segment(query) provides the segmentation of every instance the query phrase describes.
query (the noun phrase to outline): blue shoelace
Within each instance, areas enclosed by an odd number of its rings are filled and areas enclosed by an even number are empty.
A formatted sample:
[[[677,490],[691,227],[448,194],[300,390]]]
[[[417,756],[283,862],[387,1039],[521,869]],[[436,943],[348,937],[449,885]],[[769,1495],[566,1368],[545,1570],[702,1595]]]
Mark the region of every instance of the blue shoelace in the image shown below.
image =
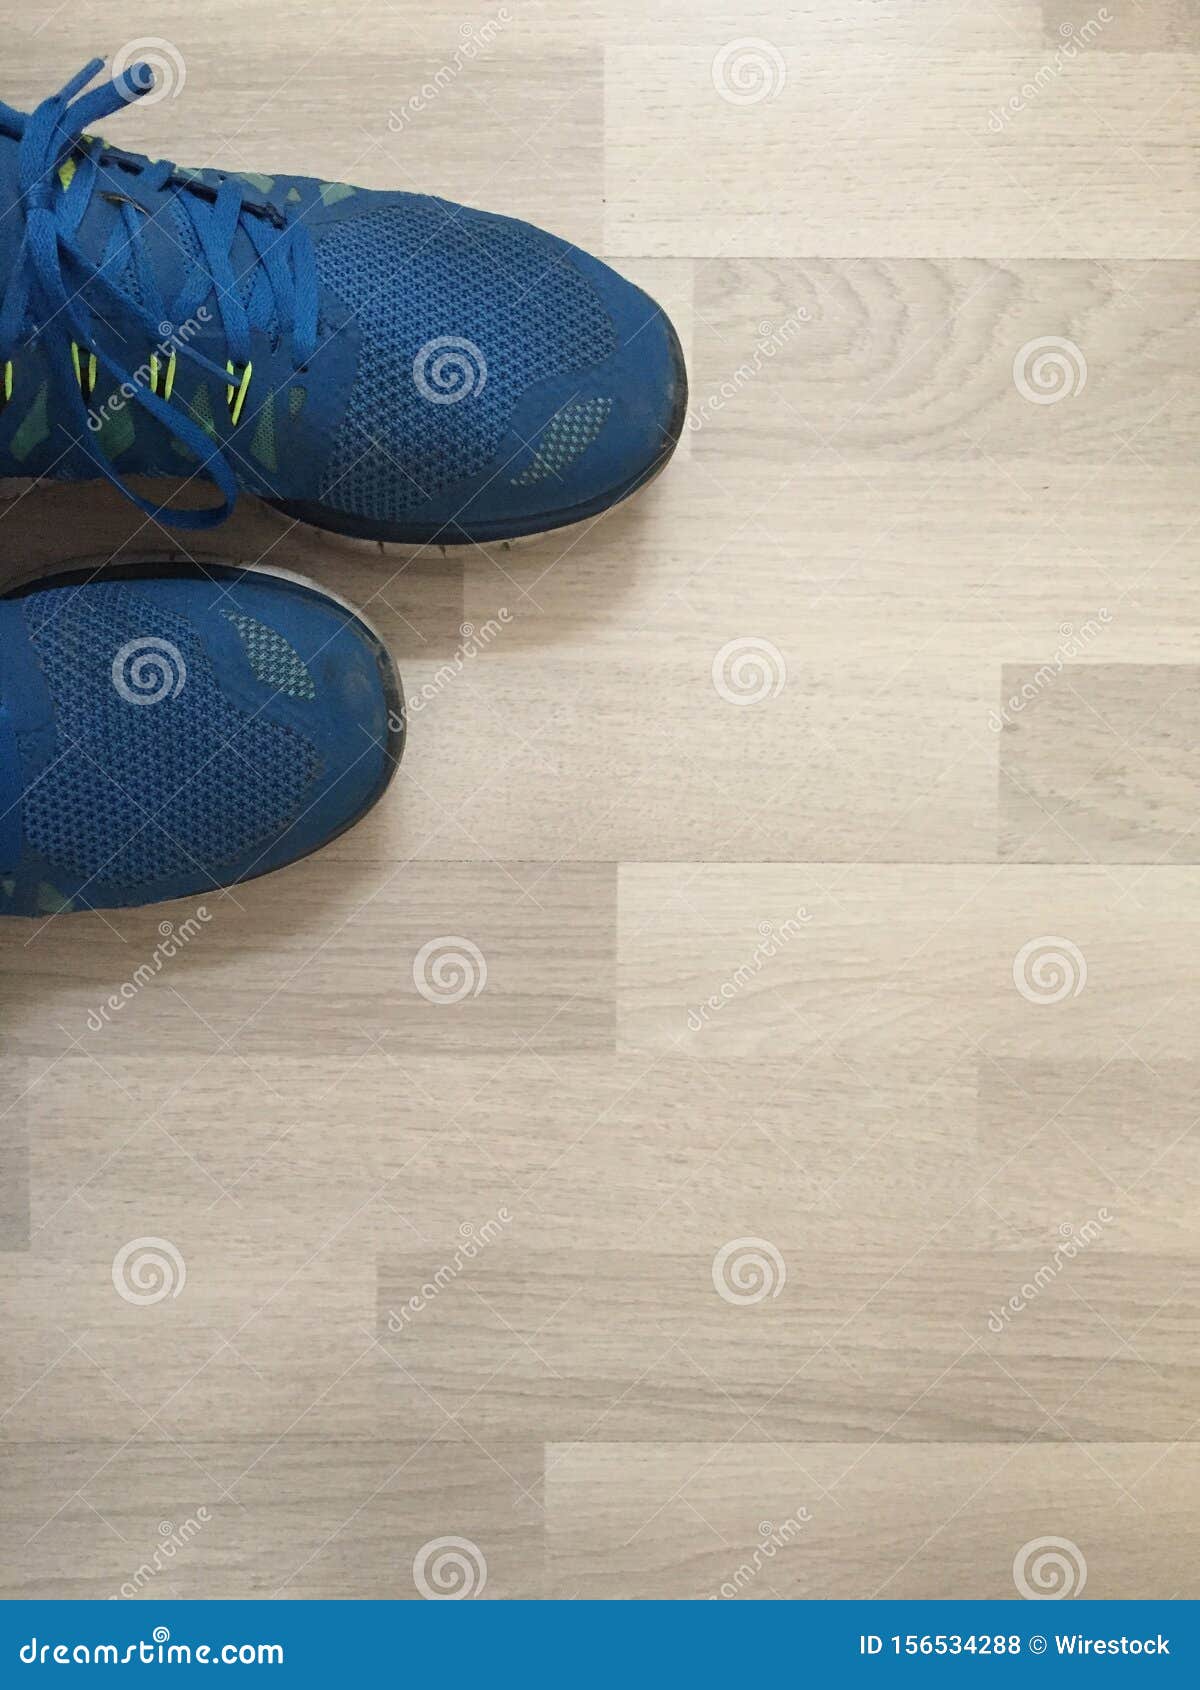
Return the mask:
[[[251,363],[251,330],[289,336],[297,368],[304,368],[317,347],[318,283],[313,243],[305,226],[274,206],[248,198],[246,182],[226,176],[217,187],[196,183],[166,160],[142,163],[137,180],[145,201],[161,193],[164,211],[172,202],[191,224],[199,254],[176,300],[165,302],[142,236],[148,212],[124,194],[120,173],[104,166],[102,144],[79,145],[87,129],[151,91],[154,72],[144,63],[85,93],[105,65],[97,59],[28,116],[0,103],[0,124],[19,137],[19,182],[25,227],[0,310],[0,365],[34,340],[44,350],[77,435],[75,444],[118,489],[145,513],[177,528],[208,528],[228,518],[239,491],[228,457],[201,426],[98,344],[93,321],[108,304],[146,330],[147,351],[164,341],[164,325],[189,323],[214,295],[230,361],[224,369],[176,336],[171,348],[223,384]],[[171,509],[138,497],[104,456],[89,448],[89,416],[76,366],[81,352],[95,357],[118,389],[133,390],[135,401],[201,462],[225,500],[221,508]],[[116,206],[118,215],[103,260],[96,265],[74,241],[97,190]],[[246,235],[270,287],[250,289],[250,304],[243,299],[233,261],[238,233]],[[141,298],[118,285],[132,266]],[[65,188],[58,172],[67,159],[74,160],[74,174]]]

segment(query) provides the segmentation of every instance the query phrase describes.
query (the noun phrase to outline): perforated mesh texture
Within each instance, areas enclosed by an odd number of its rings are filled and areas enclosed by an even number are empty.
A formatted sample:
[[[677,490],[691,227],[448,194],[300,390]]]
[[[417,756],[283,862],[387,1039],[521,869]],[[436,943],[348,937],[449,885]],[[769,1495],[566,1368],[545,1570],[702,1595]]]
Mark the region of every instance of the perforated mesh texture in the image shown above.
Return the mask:
[[[532,460],[526,468],[512,478],[512,485],[529,485],[559,474],[585,452],[599,435],[611,410],[611,398],[594,398],[565,406],[550,419],[539,440]]]
[[[363,337],[355,388],[321,488],[321,502],[351,515],[391,522],[483,468],[496,453],[519,400],[530,385],[553,375],[583,370],[608,357],[616,346],[612,322],[592,285],[541,231],[501,218],[413,195],[403,203],[343,219],[317,231],[317,262],[322,282],[354,313]],[[414,378],[414,363],[425,346],[442,336],[468,342],[481,356],[487,378],[467,372],[468,395],[450,404],[424,398]]]
[[[222,611],[222,615],[234,625],[245,647],[252,670],[257,678],[276,691],[301,700],[313,700],[317,694],[310,671],[288,641],[274,630],[255,619],[233,611]]]
[[[291,728],[248,713],[225,697],[193,626],[124,582],[47,590],[25,600],[25,618],[55,704],[61,753],[24,798],[24,827],[28,843],[61,877],[96,877],[90,892],[106,886],[126,895],[167,876],[209,874],[219,882],[223,867],[274,840],[301,811],[307,791],[320,772],[320,759],[312,746]],[[130,642],[168,644],[183,662],[167,654],[174,680],[185,667],[183,686],[157,704],[130,704],[114,685],[114,659]]]

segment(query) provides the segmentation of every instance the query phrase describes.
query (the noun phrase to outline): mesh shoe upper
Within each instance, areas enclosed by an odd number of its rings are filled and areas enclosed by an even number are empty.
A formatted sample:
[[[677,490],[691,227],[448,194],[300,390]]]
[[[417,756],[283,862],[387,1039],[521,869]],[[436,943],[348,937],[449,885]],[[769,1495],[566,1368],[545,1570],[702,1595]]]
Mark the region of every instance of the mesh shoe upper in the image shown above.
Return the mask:
[[[327,224],[318,234],[316,247],[319,278],[350,310],[363,332],[356,383],[321,489],[320,500],[342,511],[377,521],[395,521],[484,468],[495,456],[523,393],[538,382],[604,361],[615,348],[614,325],[593,285],[564,258],[560,244],[538,230],[515,221],[415,196]]]
[[[360,818],[383,792],[399,757],[404,725],[396,675],[378,637],[334,600],[293,580],[214,566],[209,573],[141,574],[50,586],[0,603],[0,915],[128,905],[208,892],[294,861],[321,846]]]
[[[216,873],[288,826],[320,767],[316,749],[292,728],[252,714],[226,698],[203,647],[188,622],[124,583],[98,583],[84,591],[62,588],[40,594],[24,603],[25,620],[53,699],[63,749],[25,799],[25,833],[31,848],[70,877],[95,877],[122,894],[201,865]],[[177,686],[177,696],[155,700],[152,693]],[[140,678],[144,696],[133,703]]]

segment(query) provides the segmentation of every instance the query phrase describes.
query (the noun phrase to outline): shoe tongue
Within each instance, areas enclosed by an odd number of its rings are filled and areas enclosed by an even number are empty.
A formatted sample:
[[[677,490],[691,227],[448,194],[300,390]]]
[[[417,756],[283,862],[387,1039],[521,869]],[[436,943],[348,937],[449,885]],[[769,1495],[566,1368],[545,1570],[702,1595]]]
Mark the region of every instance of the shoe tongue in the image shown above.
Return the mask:
[[[183,197],[177,188],[153,195],[145,193],[144,174],[113,163],[102,167],[73,243],[99,268],[122,216],[113,196],[122,196],[143,207],[139,234],[165,306],[170,307],[193,278],[197,264],[205,265],[194,227],[178,202]],[[19,141],[0,129],[0,228],[11,232],[0,238],[0,299],[4,294],[20,243],[12,235],[19,227]],[[235,275],[246,278],[241,292],[246,299],[258,271],[257,254],[247,234],[239,226],[230,257]],[[136,267],[131,251],[110,276],[114,284],[136,295]],[[133,157],[105,147],[105,155],[117,159]],[[208,307],[219,322],[215,297],[210,293]],[[109,307],[97,299],[97,307],[107,316]]]
[[[136,176],[119,174],[111,181],[102,173],[74,240],[84,254],[99,268],[122,218],[113,196],[122,195],[147,209],[138,222],[140,240],[164,302],[169,303],[180,294],[194,263],[194,245],[187,241],[180,219],[162,195],[158,206],[151,209]],[[106,273],[112,283],[137,297],[137,266],[131,245],[121,241],[122,253]]]
[[[169,308],[194,279],[197,267],[208,268],[192,219],[185,209],[190,190],[174,186],[157,193],[147,193],[143,173],[103,165],[75,240],[87,257],[98,266],[104,258],[115,230],[120,229],[122,249],[126,247],[121,211],[115,199],[125,198],[143,209],[137,224],[139,242],[154,275],[163,303]],[[238,227],[230,254],[234,276],[245,277],[247,289],[257,272],[257,255],[247,233]],[[131,248],[109,274],[115,284],[135,293],[137,268]],[[206,302],[216,318],[218,305],[212,292]]]

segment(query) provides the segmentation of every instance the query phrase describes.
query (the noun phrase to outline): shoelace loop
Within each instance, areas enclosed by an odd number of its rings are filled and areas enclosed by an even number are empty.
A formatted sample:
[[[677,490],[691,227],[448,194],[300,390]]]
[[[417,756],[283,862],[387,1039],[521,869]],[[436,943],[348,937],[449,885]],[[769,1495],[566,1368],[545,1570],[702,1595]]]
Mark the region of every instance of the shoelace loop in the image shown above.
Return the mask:
[[[87,130],[154,89],[154,71],[138,63],[98,87],[88,88],[105,67],[98,58],[27,116],[0,103],[0,121],[20,137],[18,167],[24,230],[0,310],[0,408],[12,392],[12,365],[33,338],[44,348],[68,415],[79,430],[73,444],[137,507],[171,527],[204,529],[225,520],[236,503],[238,487],[228,456],[208,431],[171,401],[177,355],[228,387],[231,423],[236,427],[243,417],[252,366],[252,330],[289,335],[297,367],[306,366],[317,346],[318,287],[315,256],[308,229],[273,205],[250,200],[237,178],[225,177],[216,187],[195,181],[168,161],[121,165],[139,170],[142,200],[127,195],[115,170],[106,165],[104,144],[86,139]],[[101,370],[198,459],[225,501],[219,509],[170,509],[143,499],[128,486],[104,454],[91,451],[88,401],[95,395]],[[101,343],[94,324],[106,306],[145,329],[148,348],[161,348],[166,327],[191,322],[214,297],[228,354],[220,365],[187,340],[171,337],[168,381],[159,381],[160,360],[151,352],[149,383]],[[189,224],[198,253],[175,300],[166,302],[146,248],[145,225],[160,214],[143,204],[161,192],[164,210],[174,205]],[[81,250],[76,237],[97,191],[117,211],[112,234],[99,264]],[[247,304],[233,263],[240,236],[247,238],[268,287],[251,287]],[[140,298],[119,282],[132,268]]]

